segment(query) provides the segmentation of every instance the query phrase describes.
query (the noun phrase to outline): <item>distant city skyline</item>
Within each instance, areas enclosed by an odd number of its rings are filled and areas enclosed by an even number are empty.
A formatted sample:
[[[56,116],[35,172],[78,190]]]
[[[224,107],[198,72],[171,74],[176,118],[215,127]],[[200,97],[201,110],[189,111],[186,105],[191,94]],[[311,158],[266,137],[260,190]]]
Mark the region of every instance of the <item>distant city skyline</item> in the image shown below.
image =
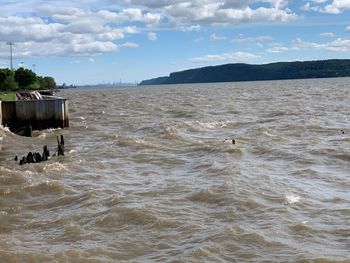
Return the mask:
[[[339,0],[303,0],[299,1],[275,0],[126,0],[117,1],[103,0],[70,1],[46,0],[30,0],[26,1],[2,0],[0,12],[0,67],[11,67],[10,48],[14,68],[23,67],[31,69],[41,76],[53,76],[58,84],[88,85],[106,82],[111,83],[120,81],[134,83],[147,79],[167,75],[172,72],[192,68],[230,63],[238,63],[261,64],[280,61],[317,60],[339,58],[350,58],[350,2]]]

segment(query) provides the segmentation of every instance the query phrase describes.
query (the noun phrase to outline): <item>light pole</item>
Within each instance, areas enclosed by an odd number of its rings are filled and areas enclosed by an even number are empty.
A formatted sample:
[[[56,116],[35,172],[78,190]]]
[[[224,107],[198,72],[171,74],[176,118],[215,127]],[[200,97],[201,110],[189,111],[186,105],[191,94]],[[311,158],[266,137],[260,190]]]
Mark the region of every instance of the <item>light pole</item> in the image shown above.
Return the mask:
[[[7,45],[11,46],[10,47],[10,52],[11,66],[11,70],[13,70],[13,65],[12,50],[12,46],[15,44],[12,42],[7,42]]]
[[[32,66],[35,74],[35,69],[36,65],[34,64],[32,64]]]

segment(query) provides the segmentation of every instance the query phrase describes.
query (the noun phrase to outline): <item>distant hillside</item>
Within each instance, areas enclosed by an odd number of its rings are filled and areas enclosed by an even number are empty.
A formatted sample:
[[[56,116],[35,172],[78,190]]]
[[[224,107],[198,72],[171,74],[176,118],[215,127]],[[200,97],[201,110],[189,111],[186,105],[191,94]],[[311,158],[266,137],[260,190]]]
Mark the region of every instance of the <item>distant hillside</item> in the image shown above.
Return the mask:
[[[191,83],[229,82],[246,81],[271,80],[296,79],[319,78],[342,77],[350,77],[350,59],[335,59],[333,60],[312,61],[298,62],[282,62],[259,65],[253,65],[240,63],[236,64],[228,64],[216,66],[212,66],[194,69],[171,73],[168,77],[161,77],[142,81],[140,85],[178,84]]]

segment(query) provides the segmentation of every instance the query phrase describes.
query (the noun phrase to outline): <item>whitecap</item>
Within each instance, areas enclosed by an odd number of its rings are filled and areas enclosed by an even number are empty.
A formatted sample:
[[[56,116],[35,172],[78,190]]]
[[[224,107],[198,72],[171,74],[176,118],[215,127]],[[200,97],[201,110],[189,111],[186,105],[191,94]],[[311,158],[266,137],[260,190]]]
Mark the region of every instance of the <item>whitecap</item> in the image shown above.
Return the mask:
[[[54,162],[56,163],[52,163],[44,166],[46,167],[43,168],[44,171],[68,171],[68,169],[62,164],[58,162]]]
[[[205,128],[211,129],[215,128],[215,123],[207,123],[197,122],[199,125]]]
[[[26,170],[25,173],[26,175],[31,176],[33,175],[33,172],[29,170]]]
[[[6,132],[11,132],[9,128],[10,127],[5,126],[4,128],[4,126],[0,124],[0,129],[1,129]]]
[[[299,196],[292,194],[288,194],[285,196],[285,200],[287,204],[292,204],[297,203],[299,202],[301,198]]]

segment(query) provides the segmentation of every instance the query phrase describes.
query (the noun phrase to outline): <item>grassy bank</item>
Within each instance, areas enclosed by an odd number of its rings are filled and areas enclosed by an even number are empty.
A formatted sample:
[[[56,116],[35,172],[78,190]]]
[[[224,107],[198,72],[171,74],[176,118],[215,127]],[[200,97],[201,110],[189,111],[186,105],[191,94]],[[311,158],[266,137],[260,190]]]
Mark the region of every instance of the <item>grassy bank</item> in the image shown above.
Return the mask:
[[[0,100],[6,101],[11,100],[15,100],[15,96],[16,92],[0,92]]]

